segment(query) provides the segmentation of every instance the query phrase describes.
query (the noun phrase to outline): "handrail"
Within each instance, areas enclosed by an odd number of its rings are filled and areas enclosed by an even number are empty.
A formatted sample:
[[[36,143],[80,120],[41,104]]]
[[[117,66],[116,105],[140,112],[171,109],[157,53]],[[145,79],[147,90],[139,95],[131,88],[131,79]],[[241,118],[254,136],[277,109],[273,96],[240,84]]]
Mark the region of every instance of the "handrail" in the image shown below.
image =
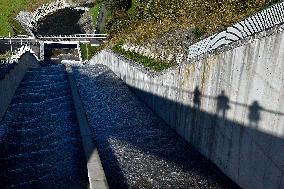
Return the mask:
[[[234,42],[241,40],[258,33],[267,30],[276,26],[284,23],[284,2],[281,2],[274,5],[269,8],[257,13],[253,16],[249,17],[238,23],[237,23],[223,31],[217,34],[215,34],[194,44],[189,47],[188,52],[188,58],[191,59],[201,55],[212,51],[224,45],[228,45]]]
[[[53,39],[68,38],[70,39],[75,38],[107,38],[108,35],[106,34],[75,34],[73,35],[57,35],[43,36],[40,35],[36,37],[38,38],[41,39]]]

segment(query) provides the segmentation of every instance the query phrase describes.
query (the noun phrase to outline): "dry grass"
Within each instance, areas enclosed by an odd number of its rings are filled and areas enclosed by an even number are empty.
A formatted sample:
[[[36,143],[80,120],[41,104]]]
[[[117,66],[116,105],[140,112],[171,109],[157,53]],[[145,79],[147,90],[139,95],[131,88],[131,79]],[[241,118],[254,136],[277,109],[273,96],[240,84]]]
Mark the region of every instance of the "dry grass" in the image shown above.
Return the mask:
[[[195,28],[197,38],[202,38],[222,30],[226,27],[251,15],[261,10],[274,3],[280,0],[162,0],[144,0],[142,4],[137,0],[133,0],[132,3],[135,7],[128,11],[118,11],[114,13],[111,21],[108,26],[108,31],[112,37],[111,43],[114,43],[118,40],[124,39],[133,43],[138,43],[147,41],[147,40],[155,38],[169,31],[179,29],[186,29]]]

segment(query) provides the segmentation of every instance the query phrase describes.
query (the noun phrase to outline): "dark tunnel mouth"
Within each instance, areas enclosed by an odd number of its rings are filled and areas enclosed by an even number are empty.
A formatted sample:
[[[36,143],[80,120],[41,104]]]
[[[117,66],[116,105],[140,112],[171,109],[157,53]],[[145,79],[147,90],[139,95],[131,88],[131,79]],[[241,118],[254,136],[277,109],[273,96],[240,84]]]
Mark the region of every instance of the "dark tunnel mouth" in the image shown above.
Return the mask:
[[[65,8],[57,11],[51,14],[46,16],[38,21],[36,27],[33,28],[32,32],[37,36],[42,36],[47,35],[45,36],[54,35],[65,35],[80,34],[85,33],[82,27],[79,23],[79,21],[82,17],[82,15],[86,12],[83,10],[79,10],[71,8]]]

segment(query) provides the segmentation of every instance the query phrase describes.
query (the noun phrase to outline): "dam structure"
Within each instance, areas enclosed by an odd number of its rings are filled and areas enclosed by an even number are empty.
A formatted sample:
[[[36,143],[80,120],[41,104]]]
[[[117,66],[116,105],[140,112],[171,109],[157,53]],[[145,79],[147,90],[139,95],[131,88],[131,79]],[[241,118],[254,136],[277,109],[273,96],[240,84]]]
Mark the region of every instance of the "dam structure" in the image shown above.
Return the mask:
[[[239,188],[235,184],[183,139],[150,109],[107,67],[102,65],[88,66],[67,64],[63,65],[39,64],[38,60],[28,52],[20,58],[15,68],[7,72],[1,82],[1,105],[4,106],[8,96],[12,97],[2,117],[0,134],[2,150],[0,155],[1,165],[1,188],[86,188],[90,185],[94,188],[150,188],[169,187],[186,188],[195,187],[226,188]],[[6,91],[9,84],[15,84],[14,75],[25,71],[14,91]],[[77,90],[83,108],[78,110],[78,101],[74,98]],[[82,124],[82,110],[86,117],[87,124]],[[80,128],[85,126],[90,128]]]
[[[33,188],[92,189],[188,189],[192,188],[217,189],[284,189],[284,183],[284,25],[283,2],[265,11],[268,14],[277,13],[268,23],[256,15],[224,31],[189,47],[190,57],[179,64],[161,72],[152,71],[110,49],[103,49],[86,62],[82,62],[79,43],[101,44],[108,39],[106,34],[40,35],[26,38],[3,38],[1,42],[22,46],[9,60],[0,63],[0,189],[29,189]],[[75,56],[62,56],[56,61],[47,55],[53,48],[73,49]],[[253,20],[257,18],[263,27],[248,34],[247,27],[251,27],[247,20]],[[231,30],[237,28],[245,33],[239,39],[228,40]],[[30,43],[22,47],[23,41]],[[31,31],[33,27],[27,24]]]

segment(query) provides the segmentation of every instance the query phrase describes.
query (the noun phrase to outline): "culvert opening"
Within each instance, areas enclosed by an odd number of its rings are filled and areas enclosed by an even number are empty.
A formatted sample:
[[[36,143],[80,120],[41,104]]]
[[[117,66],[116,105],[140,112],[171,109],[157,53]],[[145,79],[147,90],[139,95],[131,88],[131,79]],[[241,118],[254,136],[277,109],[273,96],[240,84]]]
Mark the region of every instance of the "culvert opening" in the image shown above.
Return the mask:
[[[41,36],[50,35],[68,35],[86,33],[92,33],[93,29],[92,22],[87,21],[90,17],[88,12],[83,10],[69,8],[65,8],[57,11],[52,14],[48,15],[42,19],[38,21],[38,22],[37,26],[33,29],[33,33],[36,35],[43,35]]]
[[[49,43],[44,45],[44,60],[45,64],[60,64],[62,60],[67,60],[80,61],[80,56],[77,48],[79,44],[75,43],[65,43],[67,44],[61,43]]]

